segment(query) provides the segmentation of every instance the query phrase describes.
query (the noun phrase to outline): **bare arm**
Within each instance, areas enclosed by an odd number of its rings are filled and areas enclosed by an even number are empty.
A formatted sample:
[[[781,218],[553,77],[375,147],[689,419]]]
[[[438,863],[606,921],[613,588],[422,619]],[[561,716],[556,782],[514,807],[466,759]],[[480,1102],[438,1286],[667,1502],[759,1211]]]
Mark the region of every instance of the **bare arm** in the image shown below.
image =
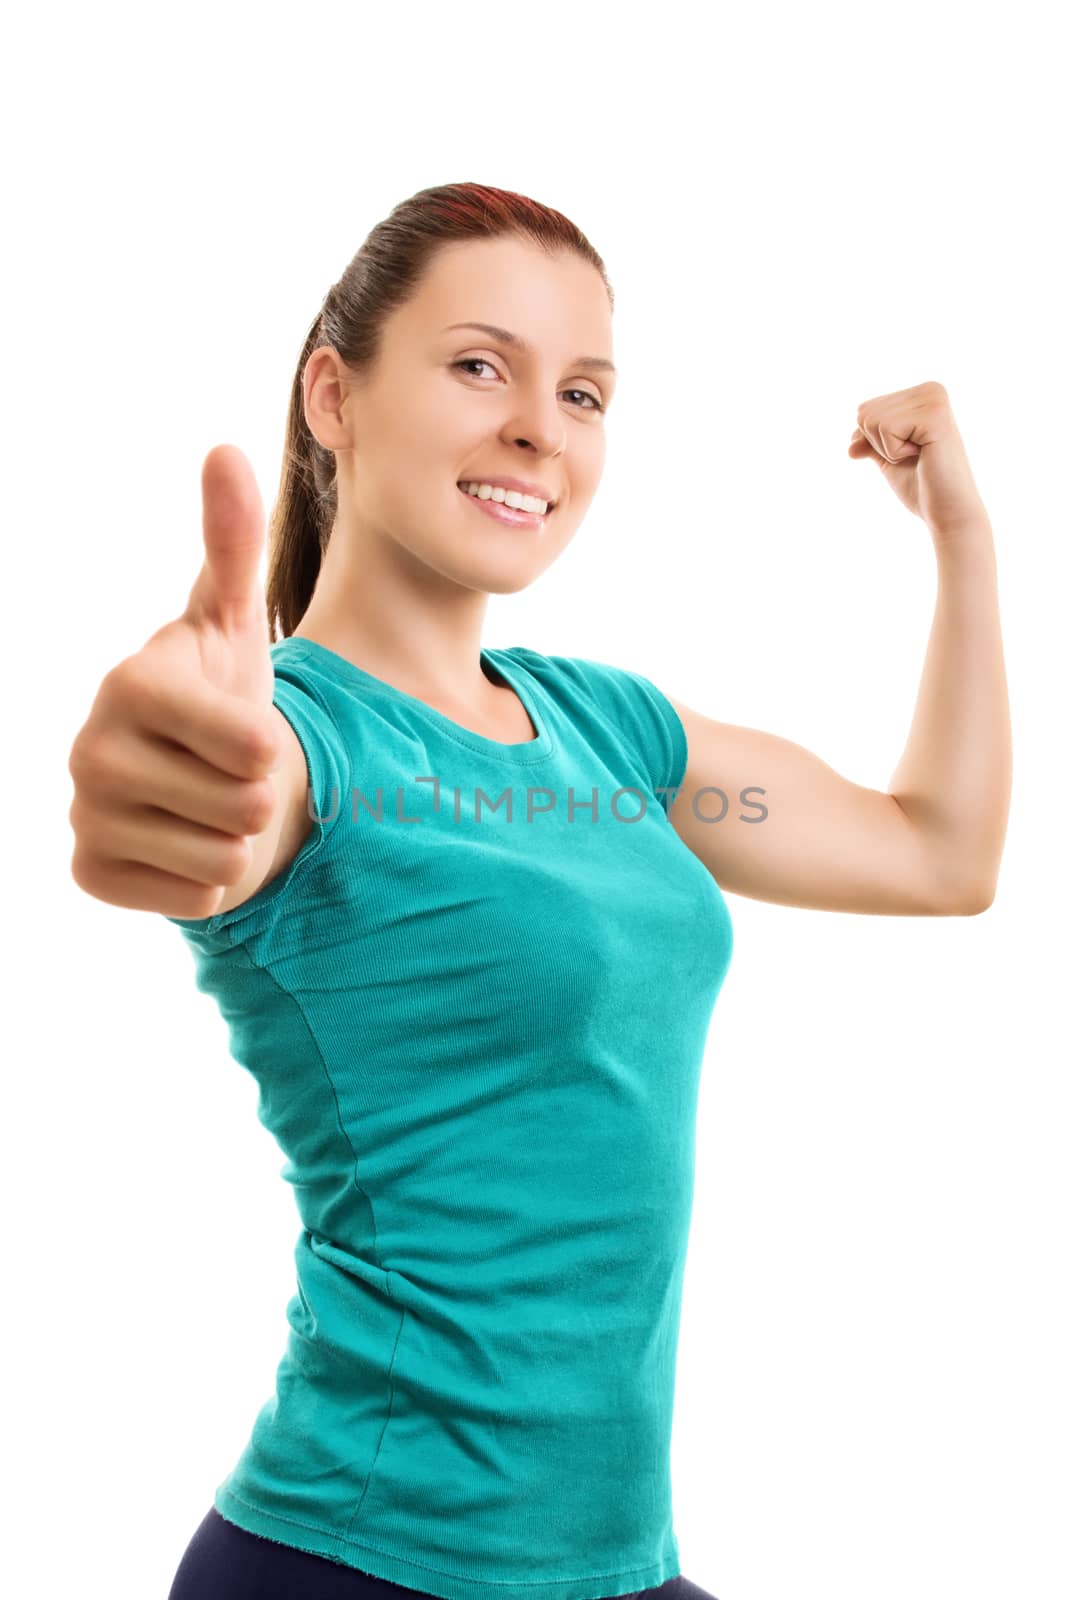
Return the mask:
[[[753,898],[809,908],[879,914],[966,915],[985,910],[993,899],[1007,826],[1012,770],[1010,719],[998,610],[992,533],[986,521],[938,542],[938,596],[917,702],[906,748],[885,792],[851,782],[803,747],[770,733],[715,721],[672,699],[690,742],[686,780],[670,811],[670,823],[723,887]],[[712,793],[693,800],[702,787],[723,790],[730,809],[717,821],[723,801]]]

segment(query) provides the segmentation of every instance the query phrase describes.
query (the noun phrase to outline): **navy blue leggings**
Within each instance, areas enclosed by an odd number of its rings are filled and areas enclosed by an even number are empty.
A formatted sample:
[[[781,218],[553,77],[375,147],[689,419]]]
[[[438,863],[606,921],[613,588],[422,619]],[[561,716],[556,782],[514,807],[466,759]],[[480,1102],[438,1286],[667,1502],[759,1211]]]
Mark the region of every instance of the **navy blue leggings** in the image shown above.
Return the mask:
[[[327,1558],[260,1537],[229,1522],[212,1505],[194,1533],[175,1575],[168,1600],[413,1600],[435,1600],[432,1596],[370,1575]],[[644,1600],[713,1600],[714,1596],[681,1575],[653,1588],[632,1593]]]

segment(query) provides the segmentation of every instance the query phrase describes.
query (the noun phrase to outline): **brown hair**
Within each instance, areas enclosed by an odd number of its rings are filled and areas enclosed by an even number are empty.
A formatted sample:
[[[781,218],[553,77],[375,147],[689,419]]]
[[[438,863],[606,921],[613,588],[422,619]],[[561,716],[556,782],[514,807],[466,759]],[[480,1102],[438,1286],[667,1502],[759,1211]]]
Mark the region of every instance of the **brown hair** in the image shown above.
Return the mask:
[[[599,270],[614,309],[614,293],[601,258],[582,231],[564,215],[519,193],[471,183],[426,188],[400,203],[372,229],[340,277],[330,288],[305,340],[290,393],[281,479],[268,530],[267,614],[271,640],[291,635],[310,603],[336,514],[335,456],[311,434],[304,411],[303,372],[313,350],[330,345],[357,377],[369,375],[378,355],[384,323],[390,312],[413,297],[437,250],[446,243],[471,239],[514,236],[538,245],[549,254],[570,249]]]

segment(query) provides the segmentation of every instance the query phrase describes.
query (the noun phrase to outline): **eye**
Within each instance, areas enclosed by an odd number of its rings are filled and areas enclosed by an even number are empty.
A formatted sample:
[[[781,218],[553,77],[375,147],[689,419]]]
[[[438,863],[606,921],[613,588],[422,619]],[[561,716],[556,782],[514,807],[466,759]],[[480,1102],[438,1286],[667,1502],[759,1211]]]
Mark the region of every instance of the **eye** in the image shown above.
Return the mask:
[[[580,406],[579,409],[595,409],[601,411],[605,409],[596,396],[582,389],[568,389],[561,392],[566,394],[577,395],[591,402],[591,406]],[[454,368],[464,368],[472,366],[485,366],[497,370],[486,358],[462,358],[452,364]]]

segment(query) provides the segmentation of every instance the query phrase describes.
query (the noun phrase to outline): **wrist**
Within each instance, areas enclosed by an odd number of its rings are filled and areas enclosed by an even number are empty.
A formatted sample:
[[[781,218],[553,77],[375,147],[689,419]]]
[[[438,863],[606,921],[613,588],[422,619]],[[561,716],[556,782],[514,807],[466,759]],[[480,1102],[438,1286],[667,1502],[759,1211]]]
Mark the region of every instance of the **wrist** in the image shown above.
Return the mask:
[[[993,533],[990,519],[985,513],[978,513],[948,527],[930,531],[938,559],[967,559],[971,557],[988,558],[994,555]]]

